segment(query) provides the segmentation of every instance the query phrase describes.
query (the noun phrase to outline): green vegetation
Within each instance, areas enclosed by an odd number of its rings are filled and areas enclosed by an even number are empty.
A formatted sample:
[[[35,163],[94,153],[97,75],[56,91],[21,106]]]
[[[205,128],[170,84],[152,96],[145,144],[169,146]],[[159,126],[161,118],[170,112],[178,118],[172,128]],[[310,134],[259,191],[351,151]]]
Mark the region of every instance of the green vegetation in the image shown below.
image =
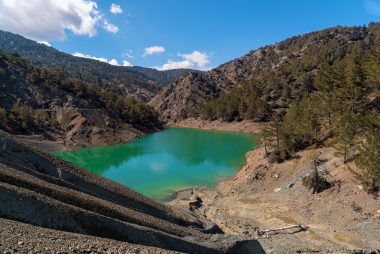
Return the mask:
[[[32,109],[32,108],[24,104],[18,100],[13,105],[9,113],[4,108],[0,107],[0,127],[5,127],[10,124],[13,128],[18,130],[24,132],[32,128],[34,124],[35,118],[35,113]]]
[[[42,68],[45,67],[61,69],[65,77],[78,78],[87,83],[91,83],[96,85],[103,89],[110,90],[118,94],[136,94],[138,89],[145,89],[149,92],[157,92],[161,86],[165,86],[175,80],[176,78],[189,70],[171,70],[162,72],[154,69],[139,67],[127,67],[115,66],[98,61],[90,59],[76,57],[59,51],[51,47],[46,46],[12,33],[6,32],[0,30],[0,46],[6,53],[10,54],[16,52],[21,56],[27,58],[34,66]]]
[[[325,177],[320,172],[318,168],[323,165],[325,161],[324,161],[320,159],[318,154],[311,154],[310,158],[312,163],[313,171],[311,174],[302,178],[302,185],[311,190],[313,194],[318,193],[331,187],[333,184],[327,181]]]
[[[257,121],[265,121],[269,119],[270,115],[270,108],[268,104],[265,100],[261,99],[262,94],[260,84],[261,83],[253,81],[227,93],[223,94],[218,98],[207,103],[202,107],[198,109],[198,113],[210,120],[221,119],[225,121],[231,121],[245,119],[253,119]]]
[[[361,181],[368,192],[373,192],[378,191],[380,183],[380,114],[370,112],[364,120],[365,125],[364,128],[364,137],[359,144],[359,150],[360,154],[357,160],[357,164],[363,169],[363,173],[361,177]]]
[[[66,96],[67,94],[80,97],[89,107],[99,109],[115,116],[125,122],[141,128],[157,125],[159,123],[157,113],[150,107],[141,102],[136,99],[118,95],[112,91],[105,90],[94,84],[86,83],[77,78],[65,78],[63,73],[60,69],[38,68],[34,67],[31,63],[15,54],[7,55],[4,53],[0,52],[0,66],[3,66],[4,73],[0,78],[0,82],[7,84],[11,87],[17,86],[26,88],[33,86],[37,89],[40,89],[53,98],[58,98]],[[19,94],[15,89],[14,93],[19,97],[10,96],[6,97],[6,93],[0,96],[4,96],[0,102],[0,118],[2,127],[8,124],[11,129],[18,130],[23,132],[33,129],[34,125],[44,122],[48,116],[44,113],[32,110],[42,108],[37,103],[30,100],[25,104],[20,101],[25,100],[26,93]]]
[[[263,91],[259,80],[254,80],[242,85],[242,86],[236,88],[229,92],[223,93],[217,98],[197,107],[192,114],[194,116],[200,116],[208,120],[221,119],[225,121],[236,121],[244,119],[252,119],[256,121],[268,121],[271,116],[271,111],[270,106],[267,101],[263,97]]]
[[[277,130],[276,135],[270,135],[274,131],[266,131],[263,136],[265,144],[269,145],[272,150],[271,155],[274,161],[280,161],[292,157],[294,153],[313,145],[319,145],[325,133],[333,132],[338,154],[343,157],[345,163],[356,158],[357,163],[363,170],[361,179],[368,192],[374,192],[380,184],[380,163],[379,159],[380,143],[380,120],[375,124],[373,119],[379,119],[379,87],[377,82],[378,74],[364,70],[373,70],[380,69],[380,61],[366,61],[366,59],[374,59],[380,47],[377,43],[372,51],[366,52],[356,48],[344,58],[331,66],[324,62],[316,73],[316,79],[315,91],[304,95],[300,100],[292,103],[279,124],[277,119],[271,121],[270,126],[277,126],[277,128],[270,127],[269,130]],[[310,178],[305,180],[305,184],[309,183]],[[273,144],[274,137],[277,142]]]
[[[337,134],[336,139],[337,142],[336,147],[339,155],[343,157],[345,164],[351,158],[356,149],[356,145],[357,143],[356,139],[359,133],[358,125],[359,121],[357,116],[349,112],[345,112],[341,117],[335,129]]]
[[[20,130],[24,131],[28,130],[31,126],[34,120],[34,113],[31,107],[28,106],[24,104],[19,101],[17,101],[13,106],[11,112],[12,112],[9,117],[16,125]]]
[[[377,191],[380,180],[380,134],[378,130],[374,133],[367,134],[365,139],[362,144],[360,148],[360,155],[358,159],[358,163],[360,167],[364,170],[362,178],[362,181],[368,192],[373,192]]]
[[[0,108],[0,125],[6,124],[7,118],[7,114],[5,109],[1,107]]]
[[[367,27],[347,28],[337,28],[292,38],[276,45],[262,48],[260,53],[266,60],[251,72],[254,79],[243,82],[242,85],[222,94],[217,98],[198,106],[192,115],[213,120],[238,121],[244,119],[258,121],[269,120],[268,126],[263,132],[263,142],[267,154],[272,161],[281,162],[294,156],[296,152],[309,147],[319,147],[328,138],[333,137],[338,156],[342,156],[345,163],[354,160],[363,169],[362,182],[370,193],[380,186],[379,173],[379,140],[380,124],[374,124],[372,119],[378,119],[380,114],[380,37],[380,24],[371,24]],[[305,179],[305,185],[312,185],[319,176],[316,172],[310,179]]]
[[[57,85],[64,90],[75,94],[83,98],[89,99],[93,103],[101,108],[105,108],[119,114],[117,115],[127,123],[136,124],[145,124],[154,123],[158,121],[157,119],[158,115],[153,109],[141,102],[133,98],[127,98],[117,95],[113,92],[100,89],[98,86],[91,84],[87,84],[76,78],[71,78],[61,81],[59,71],[58,73],[53,71],[48,73],[49,76],[44,78],[48,80],[47,85],[50,83]]]

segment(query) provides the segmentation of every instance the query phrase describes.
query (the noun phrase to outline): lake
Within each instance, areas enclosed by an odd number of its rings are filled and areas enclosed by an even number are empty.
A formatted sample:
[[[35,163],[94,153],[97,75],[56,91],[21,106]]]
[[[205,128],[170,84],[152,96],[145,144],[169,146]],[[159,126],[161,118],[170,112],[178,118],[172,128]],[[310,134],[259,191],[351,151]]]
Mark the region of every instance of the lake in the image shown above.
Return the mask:
[[[245,153],[257,145],[257,137],[252,134],[181,128],[172,128],[143,137],[126,144],[88,148],[67,152],[53,152],[53,154],[88,170],[96,174],[118,182],[154,199],[162,201],[166,200],[177,191],[192,187],[213,187],[220,180],[233,176],[245,163]]]

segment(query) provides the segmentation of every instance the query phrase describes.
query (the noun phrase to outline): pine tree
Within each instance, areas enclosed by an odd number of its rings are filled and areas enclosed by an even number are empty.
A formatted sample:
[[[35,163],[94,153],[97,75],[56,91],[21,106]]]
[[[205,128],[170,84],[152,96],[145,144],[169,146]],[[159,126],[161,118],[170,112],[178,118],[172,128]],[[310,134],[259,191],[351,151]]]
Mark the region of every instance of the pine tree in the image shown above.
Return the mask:
[[[267,157],[269,154],[269,148],[274,149],[274,153],[279,153],[280,149],[280,138],[279,134],[281,123],[279,114],[275,113],[272,116],[271,120],[268,125],[263,131],[262,134],[263,142]]]
[[[19,101],[18,101],[13,105],[12,110],[11,110],[15,117],[16,123],[18,128],[22,130],[27,130],[31,125],[33,121],[34,117],[34,113],[32,109],[28,106],[24,104]]]
[[[335,90],[334,94],[333,107],[337,112],[340,116],[341,115],[347,110],[345,103],[346,105],[346,99],[349,95],[349,89],[347,89],[346,66],[346,62],[344,61],[338,61],[333,67],[332,79],[334,84]]]
[[[361,179],[366,189],[369,193],[374,193],[379,186],[380,182],[380,129],[369,132],[366,136],[365,139],[361,144],[359,148],[360,154],[356,162],[363,171]]]
[[[363,56],[362,52],[357,48],[353,53],[348,56],[346,60],[346,79],[347,89],[345,101],[348,108],[350,112],[355,112],[363,103],[366,99],[365,96],[368,89],[366,85],[366,76],[364,68],[363,60]]]
[[[378,91],[380,91],[380,43],[378,42],[374,47],[374,48],[370,53],[367,61],[365,67],[367,79],[367,85],[377,90]]]
[[[332,114],[334,111],[334,98],[336,90],[333,78],[333,70],[331,66],[324,62],[323,64],[322,62],[320,69],[319,69],[316,77],[316,81],[317,95],[321,101],[321,110],[327,114],[329,127],[333,126],[332,125]]]
[[[357,117],[353,114],[351,112],[348,112],[344,113],[340,120],[337,124],[336,133],[337,131],[337,143],[336,147],[338,152],[337,154],[341,156],[343,156],[344,162],[345,163],[347,163],[350,157],[356,146],[356,138],[359,131],[358,128],[358,124]]]
[[[6,110],[4,108],[0,107],[0,126],[6,125],[5,124],[7,121],[7,117]]]
[[[362,141],[359,146],[359,150],[360,154],[356,162],[359,167],[363,170],[361,180],[363,184],[368,192],[372,192],[376,191],[379,187],[380,181],[380,112],[375,110],[367,113],[362,119],[362,123],[365,135]]]
[[[315,101],[315,97],[309,97],[305,96],[301,101],[297,103],[293,103],[290,107],[281,125],[280,130],[280,134],[281,146],[282,150],[286,157],[297,151],[298,151],[307,147],[314,143],[317,137],[318,133],[320,129],[320,117],[318,111],[317,101]]]

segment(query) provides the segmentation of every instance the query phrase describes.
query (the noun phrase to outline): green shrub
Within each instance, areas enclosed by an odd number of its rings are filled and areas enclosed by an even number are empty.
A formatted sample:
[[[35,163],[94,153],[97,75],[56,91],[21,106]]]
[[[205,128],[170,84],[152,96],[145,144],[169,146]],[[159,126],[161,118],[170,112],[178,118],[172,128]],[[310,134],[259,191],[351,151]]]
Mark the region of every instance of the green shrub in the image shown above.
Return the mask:
[[[5,109],[1,107],[0,108],[0,126],[3,125],[5,125],[7,122],[7,114]]]
[[[28,130],[31,126],[33,122],[34,118],[34,113],[32,109],[28,106],[24,104],[19,101],[18,101],[13,105],[12,110],[11,110],[15,118],[15,122],[17,126],[20,130],[24,131]]]

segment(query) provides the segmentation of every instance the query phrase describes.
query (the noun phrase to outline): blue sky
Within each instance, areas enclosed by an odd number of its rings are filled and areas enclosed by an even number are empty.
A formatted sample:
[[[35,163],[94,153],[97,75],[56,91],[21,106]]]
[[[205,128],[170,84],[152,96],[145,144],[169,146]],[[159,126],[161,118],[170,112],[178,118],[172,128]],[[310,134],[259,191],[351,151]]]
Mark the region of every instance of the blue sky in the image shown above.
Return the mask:
[[[67,8],[62,4],[65,0],[0,0],[0,16],[11,16],[6,20],[0,17],[0,29],[16,32],[39,41],[47,41],[54,47],[65,52],[90,57],[104,58],[103,61],[114,59],[121,65],[126,61],[133,65],[163,69],[178,67],[190,67],[205,70],[241,56],[258,47],[277,42],[292,36],[338,25],[364,25],[380,19],[380,0],[317,0],[313,1],[299,0],[194,0],[91,0],[95,5],[89,6],[87,0],[67,0],[73,2],[71,8]],[[30,16],[28,22],[42,29],[36,31],[24,24],[14,24],[20,14]],[[46,15],[45,20],[34,20],[33,7],[27,5],[33,1],[34,6],[42,3],[44,8],[37,10],[40,17]],[[53,15],[55,8],[60,8],[58,13],[73,11],[79,7],[81,13],[74,20],[73,15]],[[109,9],[113,3],[115,7],[113,14]],[[18,2],[19,6],[14,6],[14,2]],[[79,5],[81,1],[88,5]],[[78,22],[84,22],[79,27]],[[13,18],[14,23],[8,22]],[[51,2],[48,7],[46,2]]]

